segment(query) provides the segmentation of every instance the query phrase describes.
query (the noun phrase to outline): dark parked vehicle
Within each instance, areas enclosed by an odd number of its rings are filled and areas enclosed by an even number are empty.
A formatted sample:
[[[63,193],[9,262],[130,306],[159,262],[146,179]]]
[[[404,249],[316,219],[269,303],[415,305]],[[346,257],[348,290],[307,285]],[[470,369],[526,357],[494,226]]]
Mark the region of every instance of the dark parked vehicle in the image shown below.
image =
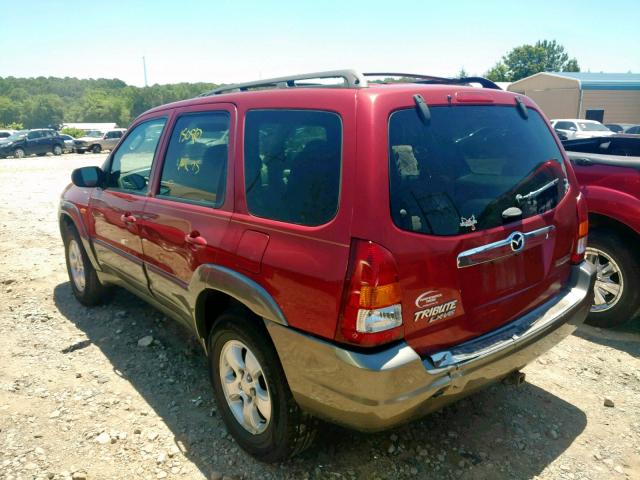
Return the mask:
[[[22,130],[15,133],[0,142],[0,157],[5,157],[12,156],[16,158],[21,158],[31,155],[37,155],[42,156],[48,153],[59,155],[63,153],[65,144],[64,139],[57,134],[57,132],[51,129],[34,129],[30,130]]]
[[[627,134],[640,135],[640,125],[636,125],[628,128],[623,132]]]
[[[586,138],[570,140],[562,140],[563,148],[569,152],[581,152],[602,155],[625,156],[631,156],[640,157],[640,137],[635,135],[621,134],[616,134],[612,136]]]
[[[572,168],[548,121],[531,99],[501,90],[493,83],[479,78],[485,88],[464,86],[472,79],[445,79],[413,74],[404,83],[372,84],[367,77],[399,74],[364,74],[349,70],[265,80],[220,88],[197,98],[157,107],[138,117],[102,166],[77,169],[61,198],[59,219],[72,291],[79,302],[90,306],[106,300],[110,284],[125,287],[186,326],[206,351],[219,414],[240,446],[264,461],[278,461],[306,449],[314,436],[314,416],[364,431],[383,430],[426,414],[503,378],[522,383],[522,368],[577,328],[591,309],[595,268],[584,259],[588,229],[586,205]],[[328,89],[317,81],[340,80]]]
[[[618,325],[632,319],[640,313],[640,237],[640,137],[617,135],[612,137],[575,140],[563,142],[573,166],[588,204],[590,228],[586,258],[597,267],[597,277],[594,289],[595,301],[587,320],[591,324],[605,327]]]
[[[608,123],[604,126],[616,133],[625,133],[625,130],[634,126],[636,126],[634,124],[624,123]]]

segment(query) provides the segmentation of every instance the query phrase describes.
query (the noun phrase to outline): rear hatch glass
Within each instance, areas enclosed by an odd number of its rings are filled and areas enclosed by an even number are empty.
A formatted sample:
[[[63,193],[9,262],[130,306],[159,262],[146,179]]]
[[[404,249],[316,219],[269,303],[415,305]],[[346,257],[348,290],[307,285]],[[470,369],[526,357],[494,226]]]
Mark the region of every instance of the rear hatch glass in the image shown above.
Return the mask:
[[[544,121],[537,112],[530,110],[528,120],[524,120],[514,106],[459,106],[455,107],[431,107],[431,122],[425,126],[414,109],[400,110],[391,115],[389,127],[391,212],[394,223],[405,230],[435,235],[455,235],[502,225],[505,221],[503,214],[510,207],[521,209],[523,218],[542,213],[555,207],[566,190],[566,175],[561,154]],[[506,219],[516,219],[511,211]]]
[[[431,119],[425,123],[414,108],[394,111],[389,118],[389,169],[391,218],[399,230],[386,241],[393,252],[403,252],[398,256],[406,339],[421,355],[476,337],[517,318],[559,292],[569,275],[569,259],[577,221],[575,200],[566,195],[569,187],[563,157],[547,124],[537,111],[529,109],[527,118],[523,118],[515,105],[472,105],[466,106],[430,106]],[[514,248],[510,241],[512,234],[519,239]]]

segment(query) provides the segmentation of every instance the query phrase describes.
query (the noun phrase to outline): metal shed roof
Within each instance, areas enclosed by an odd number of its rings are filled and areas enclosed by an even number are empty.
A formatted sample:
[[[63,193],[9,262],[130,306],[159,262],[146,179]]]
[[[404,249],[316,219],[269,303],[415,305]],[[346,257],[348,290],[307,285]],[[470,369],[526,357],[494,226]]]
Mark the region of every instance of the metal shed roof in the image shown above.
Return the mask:
[[[577,80],[580,84],[580,88],[586,90],[640,90],[640,74],[634,73],[603,73],[581,72],[549,72],[549,74]]]

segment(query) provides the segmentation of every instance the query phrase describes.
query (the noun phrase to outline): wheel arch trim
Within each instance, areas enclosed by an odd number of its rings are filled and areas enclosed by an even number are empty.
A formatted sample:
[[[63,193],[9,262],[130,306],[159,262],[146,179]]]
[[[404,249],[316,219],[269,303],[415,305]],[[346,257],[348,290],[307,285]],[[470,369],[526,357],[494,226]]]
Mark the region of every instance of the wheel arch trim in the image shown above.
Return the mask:
[[[64,219],[68,218],[77,230],[85,250],[95,270],[101,271],[101,269],[94,252],[90,240],[86,227],[83,222],[81,213],[76,205],[66,200],[62,200],[60,204],[59,215],[59,226],[62,235],[63,233],[62,228]]]
[[[234,299],[258,316],[287,327],[288,323],[279,305],[267,290],[249,277],[229,268],[213,264],[203,264],[196,269],[188,288],[193,294],[193,301],[192,305],[195,313],[195,306],[200,295],[207,290],[211,290],[225,294]],[[195,324],[198,335],[202,336],[202,325]],[[197,318],[193,319],[198,323]]]

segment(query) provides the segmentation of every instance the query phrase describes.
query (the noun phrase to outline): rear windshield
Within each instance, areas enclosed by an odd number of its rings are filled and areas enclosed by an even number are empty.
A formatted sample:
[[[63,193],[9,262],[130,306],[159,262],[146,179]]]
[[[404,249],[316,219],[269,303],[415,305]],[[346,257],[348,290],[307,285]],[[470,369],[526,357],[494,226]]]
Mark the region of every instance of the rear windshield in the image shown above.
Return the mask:
[[[454,235],[496,227],[508,222],[540,214],[554,208],[567,190],[566,173],[561,153],[543,119],[536,111],[530,109],[527,120],[522,117],[515,106],[491,106],[430,107],[431,120],[424,124],[415,109],[398,110],[391,115],[389,125],[390,199],[393,222],[400,228],[410,231],[436,235]]]
[[[582,131],[610,131],[608,128],[603,125],[599,123],[583,122],[579,122],[579,125]]]

